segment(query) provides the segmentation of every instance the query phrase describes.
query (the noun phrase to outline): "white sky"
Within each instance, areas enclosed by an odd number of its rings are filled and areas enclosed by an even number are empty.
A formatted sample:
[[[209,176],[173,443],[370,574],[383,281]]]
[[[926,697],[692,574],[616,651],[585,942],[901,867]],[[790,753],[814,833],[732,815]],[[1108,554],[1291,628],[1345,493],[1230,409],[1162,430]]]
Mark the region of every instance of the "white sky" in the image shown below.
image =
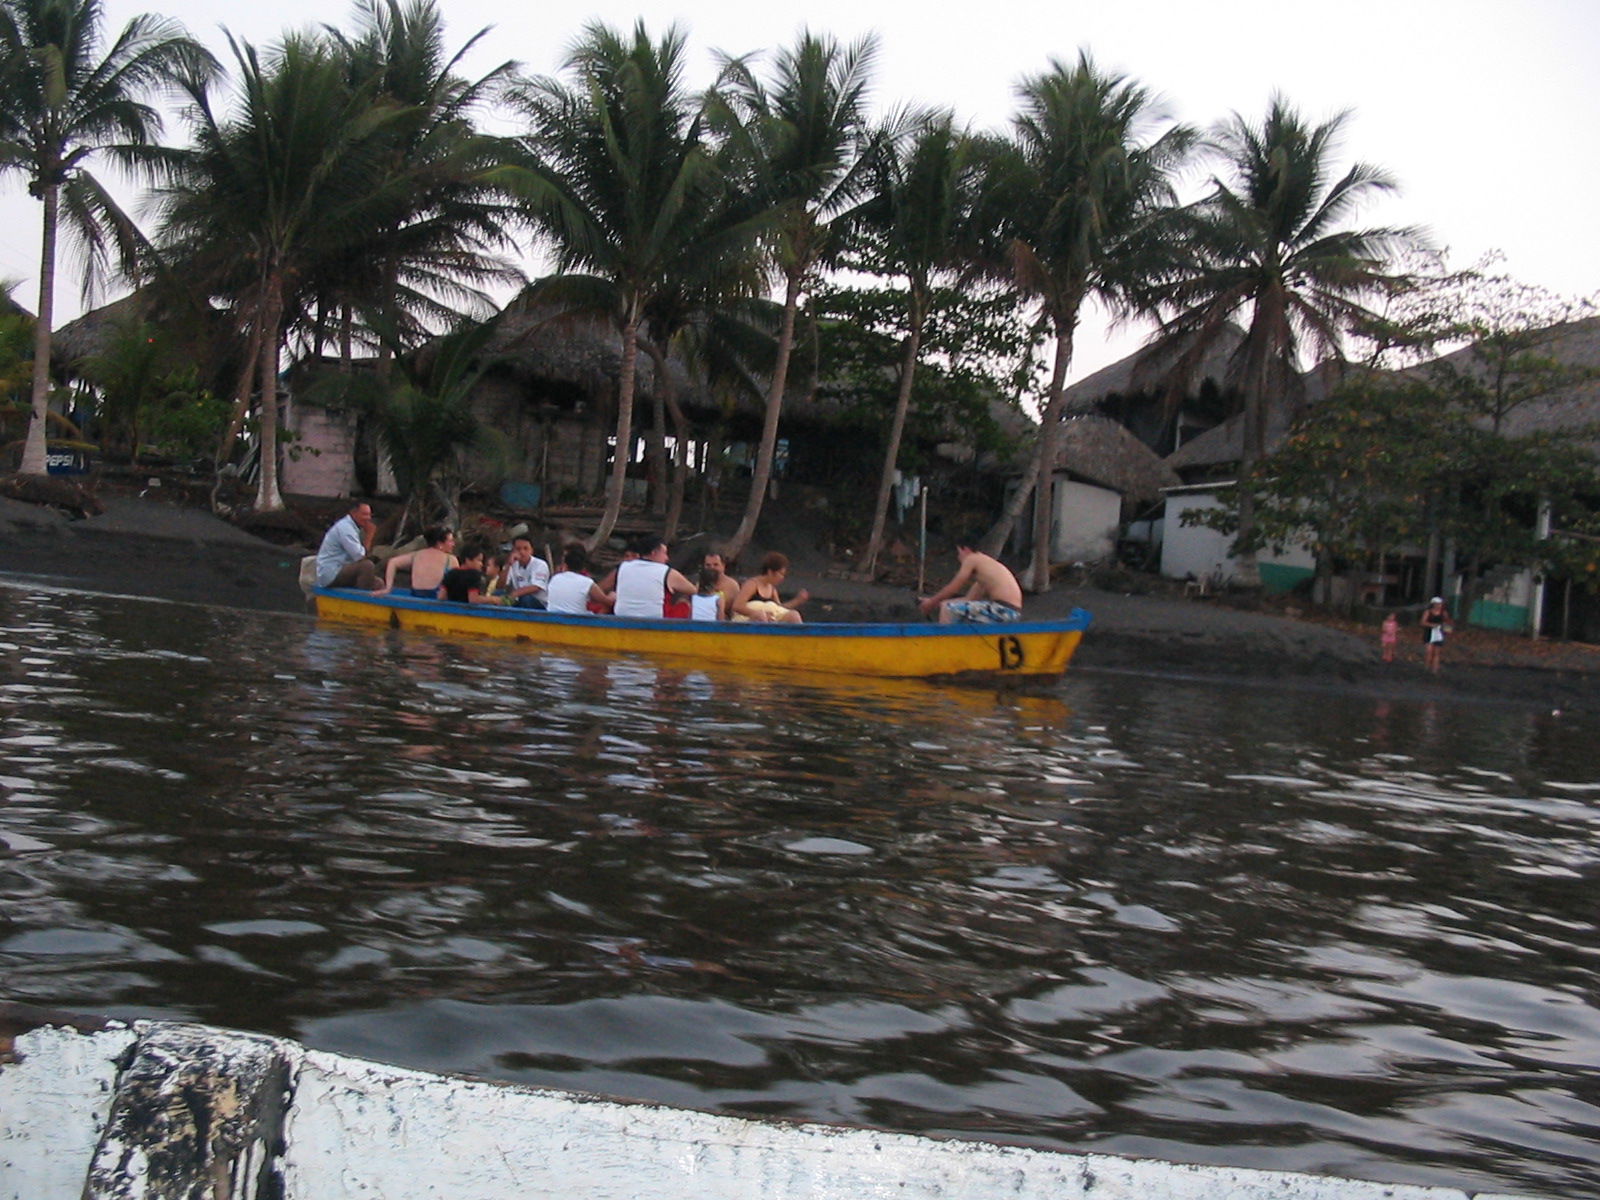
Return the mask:
[[[976,128],[1005,126],[1017,78],[1088,47],[1102,66],[1125,72],[1164,97],[1174,116],[1203,127],[1234,110],[1257,120],[1274,88],[1315,120],[1349,108],[1346,154],[1382,166],[1399,180],[1403,193],[1364,214],[1364,223],[1423,224],[1459,267],[1494,248],[1506,253],[1505,269],[1520,279],[1569,294],[1593,294],[1600,278],[1600,0],[1349,0],[1326,6],[1298,0],[991,0],[959,7],[922,0],[812,0],[802,7],[729,0],[605,0],[580,7],[515,0],[440,0],[452,50],[485,25],[495,27],[467,63],[481,71],[512,57],[534,72],[551,73],[590,18],[626,28],[642,17],[654,33],[676,20],[688,30],[697,86],[709,81],[713,49],[739,53],[788,43],[802,22],[846,41],[871,30],[882,39],[875,97],[882,109],[912,103],[947,106]],[[223,55],[222,28],[263,46],[286,29],[326,22],[349,26],[349,7],[341,1],[104,0],[110,30],[144,10],[170,15]],[[38,208],[15,179],[0,184],[0,277],[24,281],[15,296],[31,309],[36,301]],[[1074,378],[1114,361],[1138,343],[1137,333],[1108,337],[1091,321],[1079,333]],[[65,263],[55,300],[59,322],[79,312],[76,271]]]

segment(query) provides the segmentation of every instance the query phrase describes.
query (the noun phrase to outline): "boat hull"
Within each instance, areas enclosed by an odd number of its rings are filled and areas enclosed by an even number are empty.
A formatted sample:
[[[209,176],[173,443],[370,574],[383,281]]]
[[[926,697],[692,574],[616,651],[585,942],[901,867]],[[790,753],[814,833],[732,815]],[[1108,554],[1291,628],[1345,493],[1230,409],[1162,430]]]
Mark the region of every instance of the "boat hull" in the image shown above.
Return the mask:
[[[995,625],[936,625],[917,623],[820,623],[791,625],[695,622],[549,614],[491,606],[454,604],[339,589],[318,589],[313,593],[319,618],[448,635],[481,636],[556,648],[626,654],[784,670],[820,671],[868,677],[938,679],[969,681],[1052,680],[1064,672],[1092,617],[1077,609],[1066,620]]]
[[[891,1196],[901,1200],[1469,1200],[1460,1189],[1048,1150],[829,1125],[750,1119],[575,1093],[430,1074],[309,1049],[283,1039],[173,1022],[138,1021],[131,1027],[49,1014],[45,1022],[25,1018],[0,1065],[0,1200],[122,1200],[134,1196],[230,1196],[238,1200],[332,1200],[442,1196],[465,1200],[558,1196],[566,1200],[837,1200]]]

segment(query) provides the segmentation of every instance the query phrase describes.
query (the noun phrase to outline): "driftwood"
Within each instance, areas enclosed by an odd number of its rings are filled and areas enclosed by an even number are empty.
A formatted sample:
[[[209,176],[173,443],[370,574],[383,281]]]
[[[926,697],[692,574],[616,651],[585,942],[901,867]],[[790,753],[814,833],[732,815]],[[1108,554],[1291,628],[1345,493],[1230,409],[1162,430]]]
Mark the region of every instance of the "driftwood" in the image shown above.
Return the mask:
[[[0,495],[19,501],[50,506],[68,511],[72,515],[79,518],[98,515],[104,512],[104,507],[91,488],[81,483],[62,477],[13,474],[0,478]]]

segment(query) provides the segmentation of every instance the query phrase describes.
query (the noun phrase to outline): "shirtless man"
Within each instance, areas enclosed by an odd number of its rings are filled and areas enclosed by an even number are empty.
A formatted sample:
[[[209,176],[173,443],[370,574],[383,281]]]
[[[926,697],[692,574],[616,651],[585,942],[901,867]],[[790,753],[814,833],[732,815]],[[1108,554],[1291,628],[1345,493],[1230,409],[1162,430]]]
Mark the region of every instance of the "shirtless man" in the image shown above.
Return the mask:
[[[740,582],[726,572],[726,563],[723,554],[718,550],[709,550],[704,555],[702,562],[703,569],[714,573],[717,579],[716,586],[721,598],[721,620],[731,620],[733,604],[740,592]]]
[[[1014,575],[996,559],[969,546],[958,544],[957,551],[960,567],[950,582],[938,592],[920,601],[919,608],[926,615],[938,609],[940,623],[1001,623],[1018,621],[1021,616],[1022,595],[1020,586]],[[953,598],[964,592],[963,599]]]

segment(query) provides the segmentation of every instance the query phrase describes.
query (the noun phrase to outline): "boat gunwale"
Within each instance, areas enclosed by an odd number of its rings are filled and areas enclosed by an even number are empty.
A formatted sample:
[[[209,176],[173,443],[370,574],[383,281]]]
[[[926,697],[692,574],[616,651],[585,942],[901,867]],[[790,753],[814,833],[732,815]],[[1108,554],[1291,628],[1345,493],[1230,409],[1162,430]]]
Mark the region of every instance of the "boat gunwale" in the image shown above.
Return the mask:
[[[315,588],[311,595],[374,607],[379,610],[400,610],[530,624],[682,634],[815,638],[838,637],[960,637],[1008,635],[1048,635],[1087,631],[1093,618],[1089,612],[1075,606],[1068,617],[1053,620],[998,623],[864,622],[813,622],[809,623],[697,621],[667,618],[634,618],[595,614],[566,614],[498,606],[416,598],[391,593],[379,596],[357,589]]]

